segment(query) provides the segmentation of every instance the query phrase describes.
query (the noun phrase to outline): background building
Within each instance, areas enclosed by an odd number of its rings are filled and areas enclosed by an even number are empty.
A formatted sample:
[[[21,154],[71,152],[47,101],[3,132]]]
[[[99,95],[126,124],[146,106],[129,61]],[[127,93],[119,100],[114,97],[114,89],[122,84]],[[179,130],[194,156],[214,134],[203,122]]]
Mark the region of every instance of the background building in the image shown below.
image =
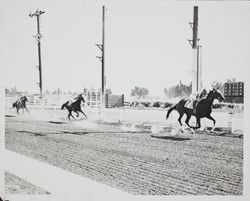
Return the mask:
[[[224,92],[225,100],[226,102],[235,103],[243,103],[244,101],[244,82],[226,82],[224,85]]]

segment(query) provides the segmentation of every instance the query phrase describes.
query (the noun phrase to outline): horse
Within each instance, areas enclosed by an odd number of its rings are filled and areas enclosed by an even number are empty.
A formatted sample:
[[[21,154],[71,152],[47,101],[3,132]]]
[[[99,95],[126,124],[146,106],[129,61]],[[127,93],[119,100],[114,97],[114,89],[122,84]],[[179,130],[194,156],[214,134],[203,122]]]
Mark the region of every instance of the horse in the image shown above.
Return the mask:
[[[72,112],[75,112],[77,115],[78,118],[79,114],[78,112],[81,112],[85,117],[87,120],[87,117],[85,113],[81,110],[81,102],[82,100],[84,104],[85,101],[81,93],[80,95],[77,96],[76,101],[68,101],[62,105],[61,109],[62,109],[63,111],[64,107],[68,110],[69,114],[68,113],[68,118],[70,121],[70,117],[71,115],[74,119],[74,115],[73,117]]]
[[[13,108],[16,108],[17,110],[17,114],[19,114],[19,110],[22,109],[23,109],[23,114],[24,112],[24,110],[25,108],[28,113],[29,113],[29,112],[26,106],[26,102],[28,102],[28,100],[26,96],[24,96],[16,100],[16,102],[12,104]]]
[[[189,101],[186,99],[182,99],[175,105],[168,110],[166,117],[168,119],[169,116],[172,111],[175,110],[179,113],[179,117],[178,120],[181,126],[182,126],[181,118],[182,118],[185,113],[187,116],[185,122],[188,126],[189,127],[193,129],[198,129],[201,127],[200,120],[202,118],[207,118],[213,121],[213,127],[214,127],[216,122],[214,118],[211,115],[212,109],[212,105],[214,100],[217,99],[221,102],[222,101],[225,99],[221,92],[217,89],[212,89],[208,94],[206,98],[201,100],[197,105],[196,109],[196,113],[194,115],[194,110],[189,108],[185,107],[186,102]],[[192,115],[196,117],[196,120],[197,126],[195,127],[189,125],[189,121]]]

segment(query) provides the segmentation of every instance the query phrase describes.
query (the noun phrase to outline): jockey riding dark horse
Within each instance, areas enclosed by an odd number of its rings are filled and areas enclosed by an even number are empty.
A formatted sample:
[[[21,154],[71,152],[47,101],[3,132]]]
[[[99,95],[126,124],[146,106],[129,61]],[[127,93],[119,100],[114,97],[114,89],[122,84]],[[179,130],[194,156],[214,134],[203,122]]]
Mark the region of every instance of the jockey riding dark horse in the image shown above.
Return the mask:
[[[193,102],[194,114],[196,114],[196,108],[198,104],[201,100],[205,99],[207,95],[207,93],[206,89],[204,89],[196,95],[196,98]]]
[[[14,104],[13,102],[13,106],[15,109],[15,106],[17,110],[17,114],[19,114],[19,110],[22,109],[23,109],[23,114],[24,112],[24,110],[25,108],[28,113],[29,113],[29,112],[26,106],[26,102],[28,102],[28,100],[26,96],[23,96],[19,98],[19,100],[18,98]]]
[[[206,97],[198,102],[196,107],[196,111],[194,113],[194,109],[188,108],[185,106],[188,101],[189,100],[183,99],[181,100],[175,105],[168,110],[166,118],[167,117],[168,118],[170,114],[173,110],[175,110],[179,113],[179,117],[178,120],[181,126],[182,126],[181,118],[182,118],[185,113],[187,115],[185,123],[191,128],[193,129],[197,129],[201,127],[200,123],[200,119],[205,117],[213,121],[215,127],[215,125],[216,121],[215,121],[212,116],[211,118],[212,106],[214,99],[219,99],[217,100],[221,101],[225,99],[221,92],[219,90],[215,89],[214,89],[210,91]],[[189,123],[191,116],[195,116],[196,117],[197,127],[190,126]]]
[[[73,110],[77,115],[78,118],[79,114],[78,112],[81,112],[85,117],[87,120],[87,117],[85,113],[81,110],[81,100],[84,104],[85,101],[81,93],[80,95],[78,95],[75,101],[68,101],[62,105],[61,109],[64,109],[65,106],[66,108],[67,109],[69,113],[68,115],[68,119],[70,120],[70,116],[72,116],[74,119],[74,116],[72,114]]]

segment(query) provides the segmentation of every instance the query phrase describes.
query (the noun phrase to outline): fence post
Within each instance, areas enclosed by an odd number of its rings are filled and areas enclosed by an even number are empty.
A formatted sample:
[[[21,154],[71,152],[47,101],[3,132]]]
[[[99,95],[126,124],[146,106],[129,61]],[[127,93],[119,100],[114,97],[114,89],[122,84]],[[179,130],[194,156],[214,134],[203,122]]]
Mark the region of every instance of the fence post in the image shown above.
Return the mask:
[[[229,113],[229,118],[228,125],[230,134],[231,133],[233,132],[232,127],[232,125],[233,113],[231,110]]]
[[[109,106],[108,99],[108,95],[110,94],[105,94],[105,108],[108,108]]]
[[[123,93],[121,98],[122,100],[122,104],[121,104],[123,108],[124,104],[124,95]]]
[[[90,108],[92,108],[92,104],[93,102],[92,97],[93,99],[92,94],[93,92],[91,90],[90,95]]]

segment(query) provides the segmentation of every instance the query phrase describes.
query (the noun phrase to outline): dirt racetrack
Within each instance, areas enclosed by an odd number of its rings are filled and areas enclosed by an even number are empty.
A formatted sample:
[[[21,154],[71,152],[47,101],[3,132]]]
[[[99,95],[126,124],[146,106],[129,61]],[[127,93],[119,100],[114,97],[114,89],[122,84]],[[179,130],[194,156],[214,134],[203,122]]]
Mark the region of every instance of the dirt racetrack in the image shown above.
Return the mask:
[[[51,121],[36,120],[20,117],[10,116],[6,116],[6,148],[10,150],[64,169],[125,191],[133,194],[180,195],[190,194],[201,195],[242,195],[243,191],[243,138],[208,135],[203,134],[170,136],[166,133],[154,134],[147,132],[134,132],[122,131],[118,124],[99,125],[98,129],[88,127],[88,129],[84,128],[84,119],[77,122],[83,122],[83,126],[80,127],[66,121],[59,122]]]

